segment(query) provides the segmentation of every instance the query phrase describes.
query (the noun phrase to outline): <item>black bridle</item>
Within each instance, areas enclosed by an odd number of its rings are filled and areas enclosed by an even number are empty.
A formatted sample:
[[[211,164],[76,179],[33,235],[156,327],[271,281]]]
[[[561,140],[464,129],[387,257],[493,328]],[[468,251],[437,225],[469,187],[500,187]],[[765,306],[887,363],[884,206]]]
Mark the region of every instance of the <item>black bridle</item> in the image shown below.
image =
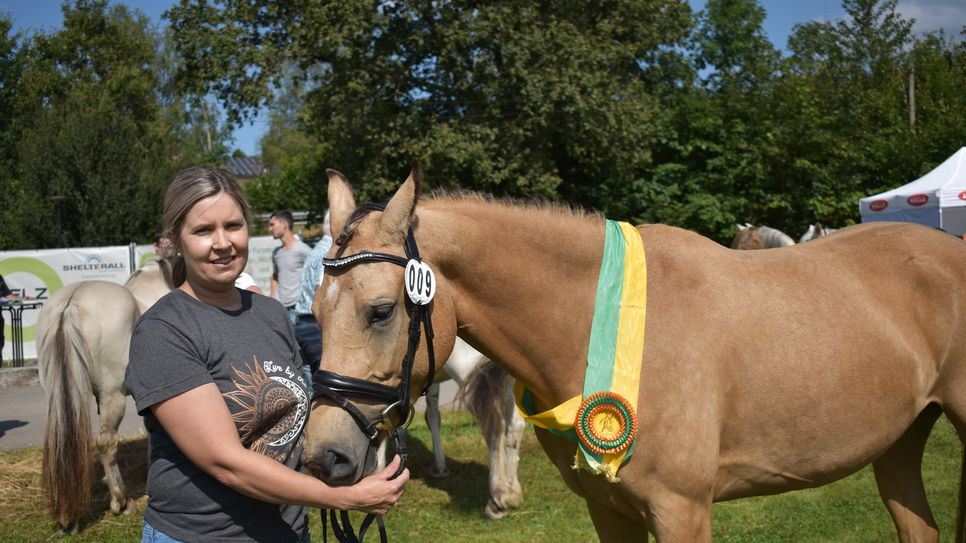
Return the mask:
[[[416,352],[419,346],[421,324],[425,330],[429,363],[428,377],[421,395],[425,394],[435,377],[435,361],[431,315],[429,307],[436,284],[429,285],[431,291],[428,299],[414,296],[411,288],[416,274],[426,269],[425,282],[436,281],[428,267],[421,260],[411,227],[405,243],[406,258],[391,254],[366,251],[334,259],[322,259],[326,268],[345,269],[361,263],[386,262],[405,267],[404,288],[409,294],[411,308],[407,351],[402,361],[402,375],[400,385],[395,388],[319,369],[313,376],[313,400],[322,397],[330,400],[349,414],[369,440],[369,448],[376,447],[380,433],[392,430],[397,454],[401,457],[400,466],[391,479],[398,477],[405,468],[408,452],[406,441],[406,430],[413,417],[413,408],[409,401],[412,373]],[[329,514],[336,539],[342,543],[360,543],[372,522],[376,520],[379,527],[381,543],[387,543],[387,538],[383,519],[373,514],[367,514],[356,537],[347,512],[331,510]],[[376,420],[370,420],[349,398],[376,400],[387,405]],[[327,524],[326,511],[321,510],[323,541],[326,541]]]

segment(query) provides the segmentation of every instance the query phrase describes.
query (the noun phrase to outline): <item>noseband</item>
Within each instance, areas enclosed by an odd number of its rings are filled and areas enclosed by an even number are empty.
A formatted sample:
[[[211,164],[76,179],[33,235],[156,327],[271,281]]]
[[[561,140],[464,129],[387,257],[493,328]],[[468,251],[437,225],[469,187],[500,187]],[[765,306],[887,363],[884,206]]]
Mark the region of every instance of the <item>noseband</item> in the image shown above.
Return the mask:
[[[387,262],[405,267],[404,284],[412,306],[410,317],[407,351],[402,361],[402,375],[400,384],[396,388],[319,369],[313,376],[313,400],[323,397],[333,402],[349,414],[369,440],[369,448],[376,447],[380,433],[393,431],[397,455],[402,459],[399,468],[391,478],[396,478],[404,470],[408,454],[406,443],[406,429],[413,419],[414,410],[409,401],[412,375],[416,352],[419,346],[421,323],[425,329],[429,362],[428,378],[421,394],[425,394],[435,377],[434,337],[429,306],[436,289],[435,278],[429,267],[421,261],[413,233],[409,227],[405,244],[406,258],[391,254],[366,251],[335,259],[323,259],[324,267],[334,269],[346,269],[361,263]],[[377,520],[382,543],[386,543],[387,539],[382,517],[367,514],[356,537],[346,511],[341,511],[342,527],[335,511],[331,510],[330,515],[336,539],[342,543],[360,543],[373,520]],[[370,420],[349,398],[374,400],[387,405],[376,420]],[[326,536],[326,514],[325,510],[321,511],[324,541]]]

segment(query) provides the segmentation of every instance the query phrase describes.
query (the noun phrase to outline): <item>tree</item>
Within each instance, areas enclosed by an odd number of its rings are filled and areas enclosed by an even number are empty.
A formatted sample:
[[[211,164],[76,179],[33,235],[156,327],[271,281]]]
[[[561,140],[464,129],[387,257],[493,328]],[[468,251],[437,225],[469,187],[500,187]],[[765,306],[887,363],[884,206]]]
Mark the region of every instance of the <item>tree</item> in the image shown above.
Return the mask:
[[[690,69],[679,71],[683,80],[663,96],[667,117],[666,134],[660,139],[653,167],[637,183],[638,209],[644,210],[644,221],[669,223],[693,229],[722,241],[730,239],[738,222],[764,222],[766,218],[787,211],[788,202],[770,192],[773,186],[769,165],[778,151],[773,140],[775,91],[780,57],[763,32],[764,11],[755,0],[709,0],[697,18],[697,25],[689,41]]]
[[[184,1],[167,13],[185,64],[181,81],[191,92],[217,95],[233,119],[243,119],[272,96],[272,88],[280,83],[286,63],[296,62],[310,79],[304,130],[325,146],[324,161],[354,179],[363,199],[386,197],[404,176],[412,159],[423,161],[429,182],[444,187],[460,186],[500,194],[557,197],[621,215],[624,192],[649,161],[657,105],[644,83],[660,52],[681,45],[691,21],[684,2],[666,0],[607,2],[591,6],[583,2],[376,2],[357,0],[297,3],[227,0],[213,3]]]
[[[63,5],[64,29],[50,35],[35,35],[22,46],[22,73],[16,81],[16,97],[9,111],[13,119],[6,135],[16,134],[11,147],[14,157],[0,191],[11,202],[2,209],[3,247],[51,247],[57,243],[56,221],[57,207],[49,198],[63,195],[63,235],[66,245],[108,245],[148,239],[161,223],[161,203],[167,183],[181,167],[197,161],[198,155],[185,151],[179,140],[189,124],[182,118],[184,98],[166,94],[162,79],[161,40],[143,15],[130,13],[123,5],[109,7],[106,0],[81,0]]]
[[[791,53],[782,90],[787,99],[778,113],[795,121],[783,127],[779,135],[781,144],[789,151],[782,171],[801,209],[825,224],[848,225],[858,220],[858,198],[896,185],[897,181],[911,179],[916,174],[901,166],[915,146],[914,138],[907,121],[906,84],[907,78],[906,49],[911,43],[911,21],[906,21],[897,13],[895,0],[847,0],[842,4],[849,16],[837,22],[813,22],[795,27],[789,42]]]
[[[274,96],[268,131],[260,140],[261,156],[268,172],[248,185],[247,192],[254,209],[266,212],[270,212],[280,209],[304,209],[313,211],[307,219],[307,223],[321,223],[324,215],[325,185],[325,155],[329,148],[326,140],[306,133],[306,119],[308,114],[305,98],[307,89],[297,66],[289,66],[280,87]]]

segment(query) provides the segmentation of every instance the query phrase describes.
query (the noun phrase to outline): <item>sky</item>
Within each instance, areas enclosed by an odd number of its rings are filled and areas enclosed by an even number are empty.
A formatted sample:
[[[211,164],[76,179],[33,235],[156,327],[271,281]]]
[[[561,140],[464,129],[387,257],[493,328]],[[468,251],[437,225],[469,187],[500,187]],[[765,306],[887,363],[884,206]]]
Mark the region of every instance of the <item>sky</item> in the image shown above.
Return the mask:
[[[758,0],[766,12],[764,29],[772,43],[779,48],[785,48],[788,36],[795,24],[813,21],[835,21],[844,15],[840,0]],[[917,22],[913,32],[919,33],[944,28],[948,37],[957,37],[966,24],[966,0],[898,0],[898,11],[907,19],[915,18]],[[0,10],[10,13],[17,31],[55,31],[62,27],[61,0],[0,0]],[[249,123],[234,132],[234,146],[250,156],[259,154],[258,140],[268,126],[268,115],[263,113],[253,123]],[[112,3],[122,3],[133,9],[139,10],[155,22],[162,23],[162,13],[177,2],[170,0],[111,0]],[[699,10],[705,5],[705,0],[688,0],[694,10]]]

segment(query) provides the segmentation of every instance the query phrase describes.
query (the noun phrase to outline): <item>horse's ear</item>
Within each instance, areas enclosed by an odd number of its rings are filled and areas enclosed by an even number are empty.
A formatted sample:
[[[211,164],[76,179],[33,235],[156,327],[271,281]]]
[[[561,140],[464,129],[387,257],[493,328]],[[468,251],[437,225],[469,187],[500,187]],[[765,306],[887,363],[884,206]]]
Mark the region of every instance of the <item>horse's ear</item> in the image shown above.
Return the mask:
[[[330,229],[335,237],[342,233],[345,226],[356,206],[352,190],[347,179],[339,172],[333,169],[327,169],[328,185],[327,191],[330,211]]]
[[[410,175],[388,203],[380,221],[381,228],[393,240],[400,243],[404,242],[409,228],[411,226],[422,180],[422,172],[420,166],[414,162]]]

